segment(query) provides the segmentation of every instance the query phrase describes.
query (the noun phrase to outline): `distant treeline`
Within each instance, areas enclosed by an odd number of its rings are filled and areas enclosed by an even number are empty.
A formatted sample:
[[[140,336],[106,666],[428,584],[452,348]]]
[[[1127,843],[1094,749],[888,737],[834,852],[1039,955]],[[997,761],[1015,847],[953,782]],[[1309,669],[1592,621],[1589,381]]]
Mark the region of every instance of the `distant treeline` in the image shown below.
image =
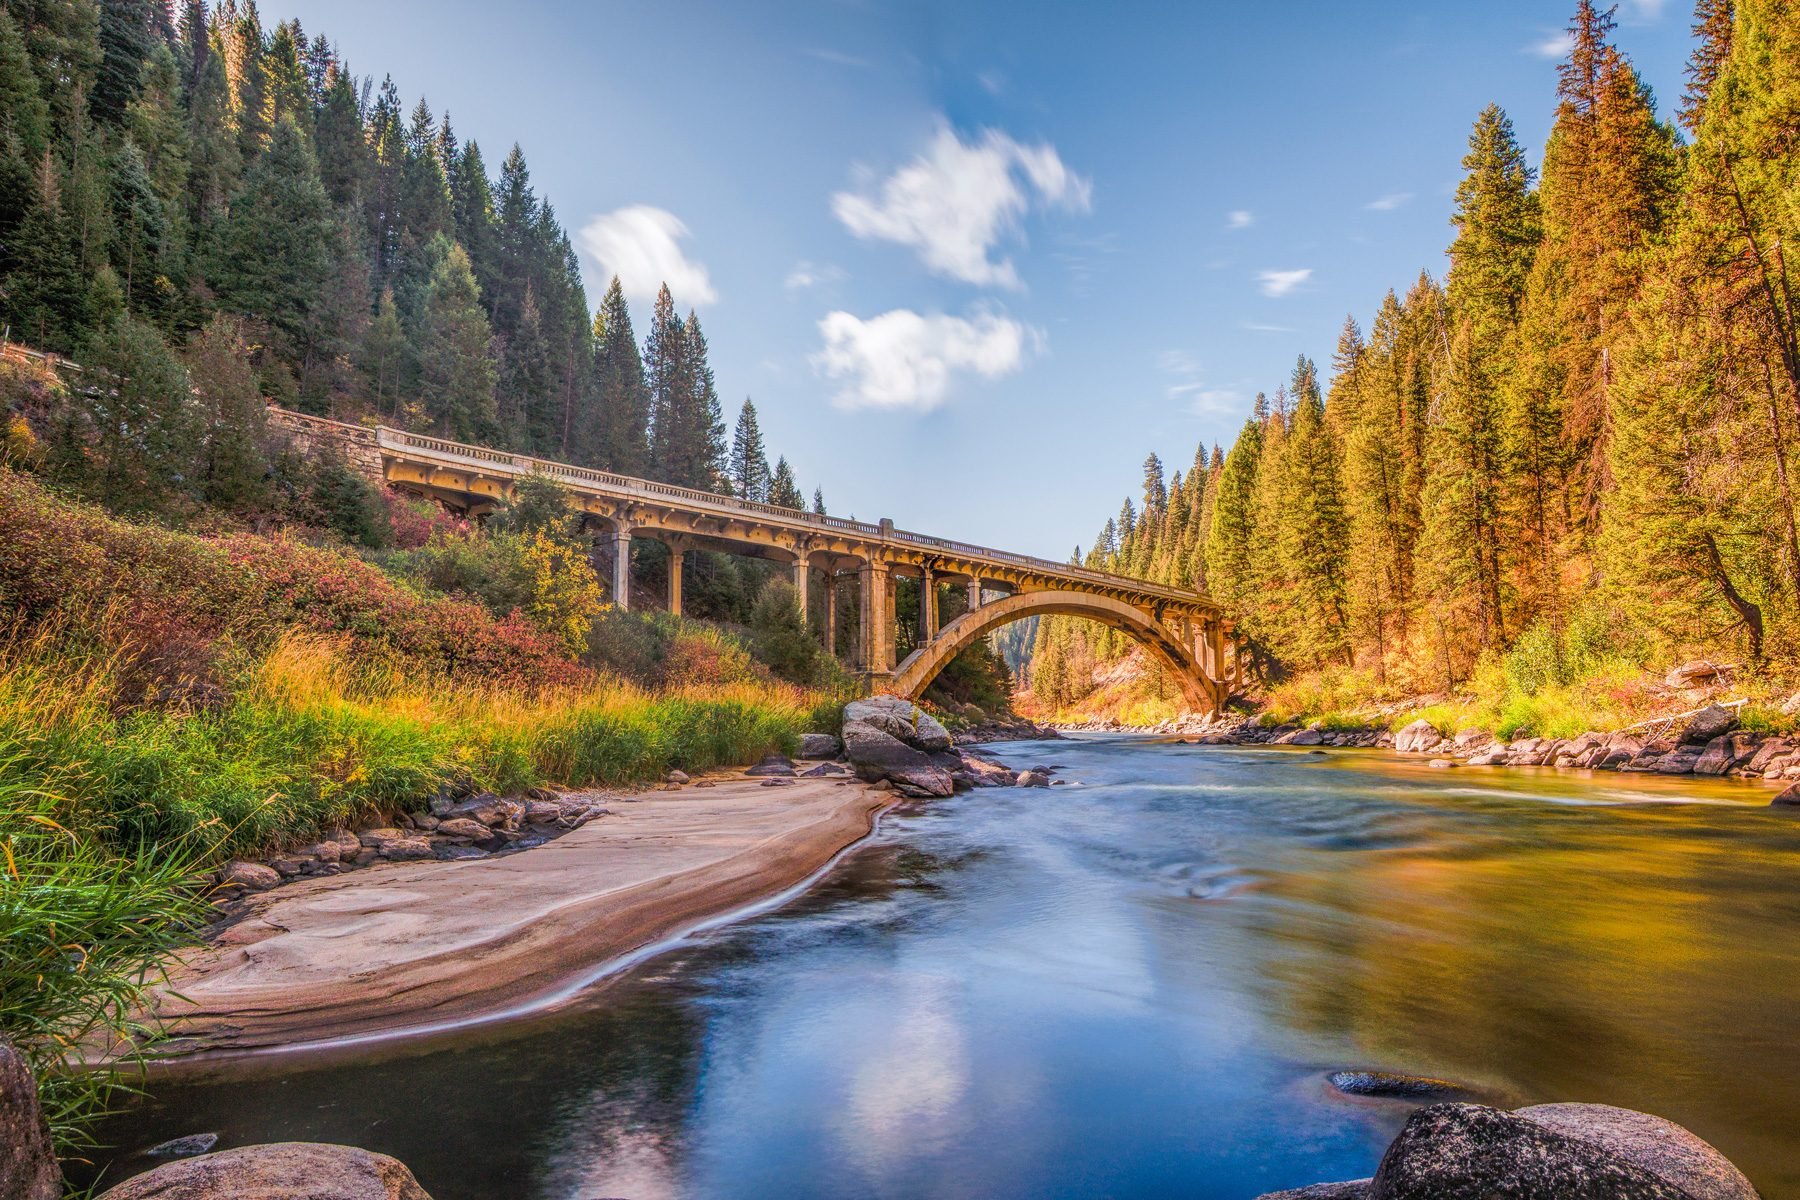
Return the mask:
[[[1540,169],[1532,170],[1505,113],[1492,105],[1477,117],[1455,200],[1450,272],[1442,285],[1427,275],[1381,301],[1368,332],[1347,319],[1326,386],[1304,356],[1273,401],[1262,396],[1229,452],[1200,447],[1191,470],[1168,481],[1152,455],[1141,502],[1128,501],[1080,561],[1167,582],[1205,587],[1230,610],[1268,675],[1356,667],[1387,686],[1428,691],[1461,686],[1484,658],[1531,638],[1561,669],[1597,651],[1647,658],[1703,650],[1781,668],[1800,655],[1800,547],[1791,470],[1800,447],[1800,260],[1785,257],[1800,241],[1800,7],[1787,0],[1699,0],[1694,15],[1695,46],[1675,124],[1659,118],[1652,93],[1614,42],[1612,13],[1580,0],[1559,74],[1557,114]],[[1030,675],[1042,701],[1059,706],[1092,687],[1092,670],[1125,652],[1117,636],[1061,619],[1041,622]]]

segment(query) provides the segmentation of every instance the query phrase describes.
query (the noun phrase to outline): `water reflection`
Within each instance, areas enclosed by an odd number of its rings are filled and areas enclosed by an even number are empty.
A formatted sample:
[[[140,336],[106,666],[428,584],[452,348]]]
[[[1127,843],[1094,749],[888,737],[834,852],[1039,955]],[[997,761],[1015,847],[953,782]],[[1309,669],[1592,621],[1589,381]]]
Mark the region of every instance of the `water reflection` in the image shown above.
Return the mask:
[[[1784,1029],[1800,980],[1794,869],[1800,866],[1800,825],[1744,802],[1755,793],[1724,783],[1471,769],[1448,773],[1371,754],[1304,755],[1091,738],[1074,746],[1000,748],[1017,765],[1054,757],[1078,787],[977,793],[896,814],[878,842],[797,903],[655,961],[552,1019],[318,1064],[274,1059],[237,1078],[167,1083],[112,1131],[125,1146],[216,1128],[227,1145],[299,1137],[367,1145],[407,1160],[438,1200],[710,1197],[1247,1197],[1271,1188],[1368,1173],[1407,1108],[1332,1094],[1321,1075],[1340,1066],[1376,1066],[1461,1079],[1506,1102],[1584,1099],[1651,1109],[1691,1126],[1739,1160],[1771,1200],[1800,1196],[1800,1051]]]

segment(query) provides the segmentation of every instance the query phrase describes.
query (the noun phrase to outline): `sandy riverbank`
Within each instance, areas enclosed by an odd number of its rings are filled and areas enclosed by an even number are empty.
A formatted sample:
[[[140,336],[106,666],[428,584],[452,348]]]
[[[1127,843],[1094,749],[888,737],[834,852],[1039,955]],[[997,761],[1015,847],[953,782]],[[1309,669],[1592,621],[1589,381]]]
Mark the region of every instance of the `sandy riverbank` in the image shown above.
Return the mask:
[[[867,834],[893,793],[824,778],[765,788],[757,779],[727,779],[712,787],[649,792],[610,803],[616,812],[530,851],[477,861],[407,863],[291,884],[247,900],[247,913],[209,945],[187,953],[173,970],[157,1010],[188,1051],[243,1051],[436,1027],[549,1003],[604,963],[791,888]]]

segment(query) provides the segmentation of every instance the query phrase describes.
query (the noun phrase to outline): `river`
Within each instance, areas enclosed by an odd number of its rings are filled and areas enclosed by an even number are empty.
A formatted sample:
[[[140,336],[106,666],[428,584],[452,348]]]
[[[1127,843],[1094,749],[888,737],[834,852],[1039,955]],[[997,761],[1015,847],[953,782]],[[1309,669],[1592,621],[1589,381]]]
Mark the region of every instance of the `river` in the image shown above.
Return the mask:
[[[1216,748],[1117,736],[990,747],[1010,765],[1056,764],[1066,787],[978,791],[890,812],[871,842],[793,904],[679,946],[550,1017],[323,1057],[271,1056],[206,1077],[151,1078],[150,1096],[104,1131],[126,1149],[208,1129],[226,1146],[291,1139],[350,1142],[406,1161],[437,1200],[1084,1197],[1244,1200],[1267,1189],[1369,1175],[1410,1106],[1337,1094],[1323,1077],[1338,1067],[1373,1067],[1452,1078],[1505,1105],[1578,1099],[1648,1110],[1685,1124],[1732,1156],[1770,1200],[1800,1200],[1800,1040],[1790,1028],[1800,990],[1800,817],[1766,808],[1767,791],[1722,781],[1495,768],[1440,770],[1384,752]]]

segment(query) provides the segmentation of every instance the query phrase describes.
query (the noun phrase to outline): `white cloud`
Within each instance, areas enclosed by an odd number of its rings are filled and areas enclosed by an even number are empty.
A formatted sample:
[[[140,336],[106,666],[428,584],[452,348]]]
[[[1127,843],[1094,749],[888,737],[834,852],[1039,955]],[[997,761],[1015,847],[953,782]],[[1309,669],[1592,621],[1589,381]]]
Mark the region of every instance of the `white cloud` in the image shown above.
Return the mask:
[[[1661,16],[1665,7],[1665,0],[1627,0],[1626,6],[1631,16],[1636,22],[1643,23],[1657,21]]]
[[[932,410],[947,398],[953,375],[966,372],[991,380],[1015,372],[1045,344],[1042,332],[993,311],[977,311],[969,318],[896,309],[865,320],[845,311],[834,311],[818,322],[824,348],[811,358],[816,371],[842,384],[832,399],[838,407]]]
[[[1399,192],[1384,195],[1368,203],[1364,208],[1374,211],[1391,211],[1399,208],[1411,201],[1414,197],[1414,193],[1406,192]]]
[[[593,217],[579,234],[580,247],[610,275],[617,275],[628,298],[651,300],[665,282],[683,305],[710,304],[718,299],[705,266],[688,258],[679,243],[688,236],[687,226],[667,210],[645,205],[635,205]]]
[[[1249,322],[1241,322],[1240,327],[1251,332],[1270,334],[1284,334],[1297,332],[1294,327],[1263,323]]]
[[[784,286],[790,290],[798,290],[840,282],[847,276],[840,267],[830,263],[820,264],[805,260],[799,260],[784,279]]]
[[[1247,210],[1232,210],[1226,214],[1226,230],[1239,230],[1247,228],[1254,224],[1254,214]]]
[[[1257,277],[1264,295],[1275,298],[1283,297],[1294,291],[1309,280],[1313,272],[1310,267],[1290,270],[1266,270],[1258,272]]]
[[[969,283],[1018,289],[1021,285],[1011,259],[992,260],[989,253],[1004,236],[1018,233],[1020,219],[1034,204],[1084,212],[1091,209],[1091,182],[1067,168],[1052,145],[1023,146],[1002,132],[987,129],[977,141],[965,142],[946,125],[941,127],[924,153],[893,173],[880,186],[879,195],[842,191],[832,197],[833,214],[856,236],[890,241],[914,248],[930,271]]]
[[[1571,35],[1565,30],[1548,34],[1524,48],[1526,52],[1548,59],[1560,59],[1566,57],[1572,45]]]

